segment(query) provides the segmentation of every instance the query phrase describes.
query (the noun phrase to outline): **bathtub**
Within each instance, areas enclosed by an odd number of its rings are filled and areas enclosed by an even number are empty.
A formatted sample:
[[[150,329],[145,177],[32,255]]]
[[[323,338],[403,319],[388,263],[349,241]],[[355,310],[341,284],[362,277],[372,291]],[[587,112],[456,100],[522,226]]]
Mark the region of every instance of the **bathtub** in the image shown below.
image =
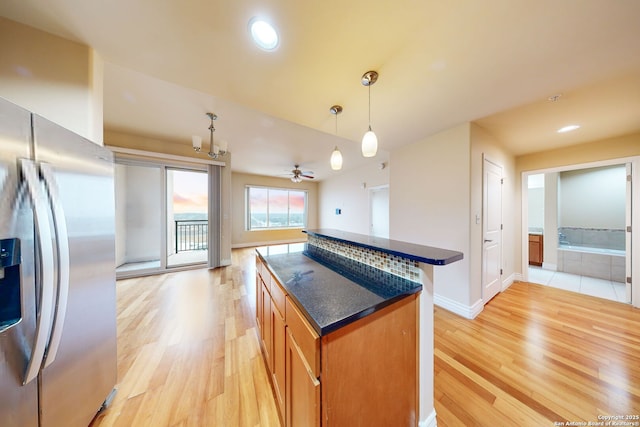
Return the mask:
[[[626,255],[624,250],[610,249],[571,245],[560,245],[558,248],[558,265],[557,270],[564,272],[619,282],[625,282],[625,267]]]

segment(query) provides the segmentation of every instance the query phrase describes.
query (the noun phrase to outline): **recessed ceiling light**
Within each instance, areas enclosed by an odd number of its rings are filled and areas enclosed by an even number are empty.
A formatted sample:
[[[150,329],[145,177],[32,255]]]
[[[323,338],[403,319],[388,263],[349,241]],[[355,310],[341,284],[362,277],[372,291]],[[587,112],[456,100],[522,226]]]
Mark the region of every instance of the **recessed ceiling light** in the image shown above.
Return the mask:
[[[581,127],[578,125],[567,125],[569,126],[565,126],[557,130],[558,133],[564,133],[572,131],[577,129]]]
[[[249,26],[252,37],[256,44],[262,49],[270,51],[276,49],[279,43],[279,37],[274,27],[269,23],[262,19],[253,17],[249,22]]]

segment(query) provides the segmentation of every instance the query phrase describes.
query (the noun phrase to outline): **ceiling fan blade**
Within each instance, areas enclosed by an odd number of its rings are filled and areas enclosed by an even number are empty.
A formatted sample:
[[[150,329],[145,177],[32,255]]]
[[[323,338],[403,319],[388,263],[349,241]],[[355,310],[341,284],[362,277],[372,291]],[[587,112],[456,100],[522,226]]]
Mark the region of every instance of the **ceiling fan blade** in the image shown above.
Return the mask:
[[[314,176],[302,174],[299,175],[299,176],[310,179],[314,179]]]

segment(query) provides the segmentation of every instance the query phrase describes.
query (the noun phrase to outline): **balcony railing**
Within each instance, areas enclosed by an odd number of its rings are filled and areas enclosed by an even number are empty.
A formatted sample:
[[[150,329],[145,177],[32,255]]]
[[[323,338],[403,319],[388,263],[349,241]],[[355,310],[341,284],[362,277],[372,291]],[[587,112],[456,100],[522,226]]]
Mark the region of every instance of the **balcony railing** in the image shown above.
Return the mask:
[[[185,251],[204,250],[208,250],[208,221],[204,220],[175,220],[175,252]]]

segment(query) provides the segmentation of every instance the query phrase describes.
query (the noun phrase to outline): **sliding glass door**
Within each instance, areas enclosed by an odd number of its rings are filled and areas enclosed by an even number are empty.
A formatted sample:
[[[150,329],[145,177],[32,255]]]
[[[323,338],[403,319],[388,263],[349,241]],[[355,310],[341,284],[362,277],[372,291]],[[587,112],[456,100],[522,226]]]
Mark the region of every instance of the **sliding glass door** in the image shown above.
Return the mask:
[[[167,267],[203,263],[207,263],[208,253],[208,185],[206,172],[180,169],[166,169],[166,176],[167,204],[166,202],[167,224]]]
[[[207,263],[209,247],[209,220],[208,216],[209,200],[209,176],[206,167],[188,167],[159,163],[161,162],[117,157],[115,170],[116,194],[116,272],[118,278],[131,277],[162,272],[172,269],[197,267]]]

